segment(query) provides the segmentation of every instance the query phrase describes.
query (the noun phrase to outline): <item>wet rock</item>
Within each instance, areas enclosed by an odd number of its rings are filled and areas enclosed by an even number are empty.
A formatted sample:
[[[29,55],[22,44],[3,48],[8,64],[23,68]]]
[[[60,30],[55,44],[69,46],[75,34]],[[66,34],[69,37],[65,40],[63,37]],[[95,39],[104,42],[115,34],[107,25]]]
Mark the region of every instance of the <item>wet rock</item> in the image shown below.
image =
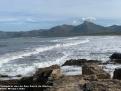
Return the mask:
[[[114,53],[109,57],[111,61],[111,62],[120,63],[121,63],[121,53]]]
[[[8,77],[10,76],[7,75],[0,75],[1,78]]]
[[[113,79],[116,79],[121,80],[121,68],[117,68],[119,69],[115,69],[113,76]]]
[[[25,85],[32,85],[33,83],[33,77],[25,77],[21,78],[18,82],[18,84]]]
[[[80,59],[76,60],[72,59],[71,60],[67,60],[62,66],[74,66],[72,65],[80,66],[84,65],[86,63],[94,63],[101,64],[101,61],[93,60]]]
[[[17,85],[19,80],[18,79],[15,79],[11,80],[0,80],[0,85]]]
[[[84,64],[86,65],[82,66],[82,75],[93,75],[93,74],[97,76],[98,79],[110,79],[110,75],[106,72],[100,67],[96,64]]]
[[[22,75],[17,75],[14,77],[22,77]]]
[[[113,59],[121,59],[121,53],[114,53],[108,58]]]
[[[112,59],[111,62],[115,64],[116,63],[121,64],[121,59]]]

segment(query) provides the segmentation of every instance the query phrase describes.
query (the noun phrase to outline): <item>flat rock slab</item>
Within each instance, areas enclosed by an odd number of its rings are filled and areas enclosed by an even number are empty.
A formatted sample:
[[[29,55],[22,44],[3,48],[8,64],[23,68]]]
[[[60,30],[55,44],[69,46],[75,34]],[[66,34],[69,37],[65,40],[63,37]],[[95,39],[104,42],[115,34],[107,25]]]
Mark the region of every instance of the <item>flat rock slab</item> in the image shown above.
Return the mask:
[[[78,66],[82,66],[86,63],[91,63],[102,64],[102,62],[97,60],[92,60],[80,59],[75,60],[77,59],[70,59],[72,60],[68,60],[61,66],[75,66],[73,65]]]
[[[47,91],[84,91],[82,90],[83,84],[87,83],[85,82],[86,81],[82,79],[82,76],[65,76],[61,78],[62,79],[57,80],[54,82],[54,86],[50,89]],[[81,84],[82,84],[82,85],[81,86]]]

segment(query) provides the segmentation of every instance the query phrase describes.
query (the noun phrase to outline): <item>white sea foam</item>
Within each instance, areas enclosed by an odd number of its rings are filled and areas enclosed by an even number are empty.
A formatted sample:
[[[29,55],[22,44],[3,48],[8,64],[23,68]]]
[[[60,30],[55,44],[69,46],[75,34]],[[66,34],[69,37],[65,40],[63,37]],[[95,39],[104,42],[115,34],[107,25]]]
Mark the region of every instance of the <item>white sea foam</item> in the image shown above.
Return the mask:
[[[116,37],[112,36],[109,36],[107,37],[101,39],[114,39]]]
[[[8,68],[4,68],[4,66],[1,70],[1,74],[12,76],[20,75],[25,76],[29,76],[33,74],[35,73],[33,72],[35,72],[37,68],[42,68],[50,66],[56,64],[60,65],[61,64],[64,62],[64,59],[65,61],[68,56],[69,55],[71,54],[67,53],[64,52],[63,54],[65,54],[60,58],[58,58],[54,61],[49,61],[43,62],[33,63],[33,65],[31,66],[27,65],[29,66],[21,65],[17,66],[19,65],[13,65],[13,67]],[[10,70],[12,71],[7,71]]]
[[[25,66],[21,65],[17,66],[19,65],[15,65],[12,67],[4,68],[4,66],[1,70],[1,74],[6,75],[13,76],[20,75],[25,76],[29,76],[33,74],[34,74],[35,70],[36,72],[36,67],[34,66]],[[8,71],[9,70],[11,71]]]
[[[40,64],[40,62],[32,64],[37,68],[41,68],[50,66],[56,64],[61,65],[65,62],[67,58],[70,54],[71,53],[63,52],[64,55],[60,58],[58,58],[54,61],[41,62]]]
[[[79,39],[79,37],[71,37],[67,38],[61,39],[52,40],[51,42],[55,42],[66,41]]]
[[[113,73],[116,68],[121,68],[121,65],[119,64],[107,64],[104,68],[104,70],[108,72],[109,74],[110,72],[111,77],[113,77]]]
[[[81,58],[92,59],[96,59],[100,60],[104,59],[104,61],[107,61],[107,59],[111,53],[119,51],[121,51],[120,37],[103,37],[105,38],[100,37],[89,37],[87,36],[85,40],[81,40],[83,39],[81,37],[77,37],[59,38],[54,40],[59,42],[55,43],[57,42],[53,43],[53,42],[48,40],[47,43],[50,42],[54,45],[48,46],[45,45],[44,47],[41,46],[34,48],[27,47],[25,51],[12,52],[4,55],[0,55],[0,68],[1,74],[5,74],[13,76],[20,74],[21,74],[24,76],[31,75],[34,71],[35,73],[36,68],[40,68],[47,67],[54,64],[59,64],[59,65],[63,64],[66,60],[71,59],[77,59]],[[62,67],[63,73],[66,75],[76,75],[81,74],[81,68],[75,67]],[[26,64],[26,63],[22,65],[20,62],[20,64],[16,63],[19,61],[17,60],[16,62],[15,59],[23,58],[25,60],[21,60],[23,61],[27,61],[24,58],[30,58],[28,57],[32,55],[34,55],[31,57],[35,57],[40,58],[35,61],[35,62],[31,62],[31,64]],[[106,65],[105,69],[106,71],[111,73],[111,75],[112,75],[115,68],[120,67],[120,65],[114,65],[108,64],[110,65]],[[41,59],[41,55],[43,55],[47,57]],[[54,52],[57,52],[62,54],[58,56],[58,54],[56,53]],[[53,55],[55,56],[53,57],[52,57]],[[40,55],[35,55],[38,54]],[[46,61],[41,61],[44,60]],[[84,36],[83,38],[85,38]],[[43,43],[45,43],[44,41]],[[52,55],[51,53],[52,51]],[[14,61],[12,61],[13,59]],[[87,44],[88,43],[90,44]],[[46,54],[47,52],[47,55]],[[27,60],[28,62],[28,59]],[[15,65],[14,63],[15,62]],[[5,63],[7,64],[4,64]],[[54,54],[55,53],[55,55]]]
[[[71,37],[66,39],[70,40],[75,39],[79,39],[79,37]]]
[[[29,51],[25,51],[17,52],[9,54],[1,55],[0,60],[1,60],[0,62],[0,66],[1,68],[2,64],[6,63],[12,60],[16,60],[17,59],[22,58],[33,55],[38,54],[38,53],[46,51],[51,50],[55,48],[61,48],[65,47],[74,46],[80,44],[89,42],[89,39],[84,39],[86,40],[79,40],[74,42],[64,43],[66,44],[62,43],[51,46],[46,47],[42,47],[34,48]]]
[[[62,72],[64,75],[81,75],[82,73],[82,67],[74,66],[63,66],[62,68],[61,66]]]

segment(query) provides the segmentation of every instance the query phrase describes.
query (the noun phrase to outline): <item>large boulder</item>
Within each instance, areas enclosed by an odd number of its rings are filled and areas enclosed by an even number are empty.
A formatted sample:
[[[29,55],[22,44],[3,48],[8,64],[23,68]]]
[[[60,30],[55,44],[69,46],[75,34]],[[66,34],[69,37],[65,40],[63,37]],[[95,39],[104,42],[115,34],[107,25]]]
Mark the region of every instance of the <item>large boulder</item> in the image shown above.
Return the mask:
[[[117,63],[121,63],[121,53],[114,53],[109,57],[111,61]]]
[[[40,83],[40,84],[46,84],[49,79],[49,77],[51,77],[52,71],[54,75],[54,72],[53,72],[55,69],[58,69],[59,70],[60,69],[60,66],[57,65],[53,65],[49,67],[46,67],[46,68],[40,68],[35,72],[35,74],[33,75],[33,81],[37,83]],[[58,73],[59,75],[60,73]],[[55,73],[56,73],[56,72]],[[56,76],[57,76],[57,75]]]
[[[3,78],[8,77],[9,79],[9,76],[7,75],[1,75],[0,73],[0,78]]]
[[[97,76],[97,79],[110,79],[110,75],[106,72],[99,66],[96,64],[84,64],[86,65],[82,66],[82,75],[93,75]]]
[[[68,60],[61,66],[74,66],[72,65],[80,66],[84,65],[86,63],[95,63],[100,64],[101,62],[102,61],[92,60],[80,59],[75,60],[77,59],[70,59],[72,60]]]
[[[62,77],[62,73],[61,69],[54,69],[51,74],[51,77],[55,80],[60,79],[58,78]]]
[[[117,68],[117,70],[116,68],[113,75],[113,79],[116,79],[121,80],[121,68]]]
[[[50,76],[50,75],[54,69],[60,69],[60,66],[56,65],[51,65],[53,66],[43,68],[39,68],[35,73],[34,76]]]
[[[110,59],[121,59],[121,53],[113,53],[110,57]]]

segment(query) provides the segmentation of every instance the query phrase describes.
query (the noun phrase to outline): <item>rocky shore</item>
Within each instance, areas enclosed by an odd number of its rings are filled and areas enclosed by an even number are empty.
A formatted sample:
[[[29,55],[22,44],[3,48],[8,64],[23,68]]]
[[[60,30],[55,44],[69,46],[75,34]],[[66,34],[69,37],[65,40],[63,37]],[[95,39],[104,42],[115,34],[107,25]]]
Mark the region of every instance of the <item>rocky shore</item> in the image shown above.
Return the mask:
[[[53,65],[49,67],[43,68],[39,68],[32,76],[26,77],[21,77],[21,75],[19,75],[17,76],[21,78],[20,79],[16,79],[0,80],[0,91],[121,91],[121,68],[116,68],[114,72],[113,71],[113,75],[111,78],[110,72],[104,70],[106,64],[120,64],[121,62],[121,54],[119,53],[115,53],[110,56],[110,57],[109,56],[110,60],[103,63],[99,60],[89,60],[83,59],[73,60],[75,59],[68,60],[61,66],[57,65]],[[63,74],[63,70],[60,68],[65,66],[77,66],[81,68],[82,69],[80,73],[82,74],[74,75],[67,75]],[[0,78],[3,78],[8,76],[1,75]]]

